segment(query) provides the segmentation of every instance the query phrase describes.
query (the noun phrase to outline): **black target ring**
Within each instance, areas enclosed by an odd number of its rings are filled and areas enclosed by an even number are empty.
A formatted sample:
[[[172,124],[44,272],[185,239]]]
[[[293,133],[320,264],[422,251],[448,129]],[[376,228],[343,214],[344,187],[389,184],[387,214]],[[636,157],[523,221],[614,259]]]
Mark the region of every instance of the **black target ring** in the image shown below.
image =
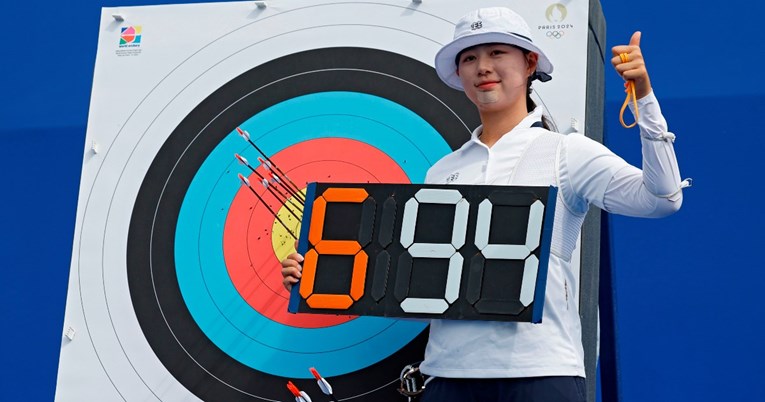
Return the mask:
[[[128,283],[135,312],[144,335],[154,352],[166,368],[181,384],[203,400],[247,401],[252,400],[282,400],[289,396],[284,386],[286,379],[257,371],[236,361],[215,346],[194,322],[182,298],[176,275],[173,250],[176,223],[183,198],[196,172],[212,149],[241,122],[274,104],[302,95],[330,91],[352,91],[378,96],[395,102],[418,114],[439,132],[453,150],[461,145],[478,121],[472,106],[462,93],[445,88],[431,67],[396,53],[364,48],[324,48],[288,55],[256,67],[234,79],[209,96],[180,123],[158,152],[142,183],[131,218],[127,248]],[[392,386],[385,387],[424,345],[427,336],[423,333],[407,346],[380,362],[360,371],[332,378],[338,397],[369,401],[394,399]],[[372,393],[362,396],[342,393],[353,388],[366,390]],[[313,380],[297,385],[312,390]]]

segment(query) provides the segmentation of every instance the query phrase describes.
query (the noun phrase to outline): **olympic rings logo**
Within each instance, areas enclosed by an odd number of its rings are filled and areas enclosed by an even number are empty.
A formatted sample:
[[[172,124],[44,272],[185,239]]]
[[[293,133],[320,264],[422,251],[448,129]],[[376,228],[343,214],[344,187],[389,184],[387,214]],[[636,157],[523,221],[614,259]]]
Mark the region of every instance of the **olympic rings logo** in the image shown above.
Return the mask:
[[[547,31],[546,36],[549,38],[559,39],[563,37],[565,33],[564,31],[559,31],[555,30],[557,31]]]

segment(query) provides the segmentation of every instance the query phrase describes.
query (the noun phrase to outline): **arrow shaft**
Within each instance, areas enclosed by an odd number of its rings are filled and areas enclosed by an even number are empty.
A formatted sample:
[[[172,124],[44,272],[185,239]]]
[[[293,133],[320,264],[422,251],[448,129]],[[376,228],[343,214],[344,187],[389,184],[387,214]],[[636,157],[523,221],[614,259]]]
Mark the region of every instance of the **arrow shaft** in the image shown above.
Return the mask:
[[[288,176],[265,154],[251,139],[246,140],[256,149],[271,166],[273,168],[286,179],[286,185],[291,186],[296,193],[300,193],[300,190],[295,183],[290,180]]]
[[[296,239],[298,238],[290,229],[273,210],[257,192],[249,185],[246,186],[251,190],[251,191],[264,205],[268,210],[277,220],[284,228],[291,235]]]

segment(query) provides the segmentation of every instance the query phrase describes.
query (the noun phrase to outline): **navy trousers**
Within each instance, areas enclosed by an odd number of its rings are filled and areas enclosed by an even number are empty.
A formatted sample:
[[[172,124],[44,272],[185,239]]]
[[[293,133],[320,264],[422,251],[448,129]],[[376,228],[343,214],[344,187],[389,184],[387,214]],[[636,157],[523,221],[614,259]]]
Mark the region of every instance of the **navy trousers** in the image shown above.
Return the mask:
[[[467,379],[436,378],[428,383],[422,396],[421,402],[586,402],[586,389],[584,377],[530,377],[528,378]]]

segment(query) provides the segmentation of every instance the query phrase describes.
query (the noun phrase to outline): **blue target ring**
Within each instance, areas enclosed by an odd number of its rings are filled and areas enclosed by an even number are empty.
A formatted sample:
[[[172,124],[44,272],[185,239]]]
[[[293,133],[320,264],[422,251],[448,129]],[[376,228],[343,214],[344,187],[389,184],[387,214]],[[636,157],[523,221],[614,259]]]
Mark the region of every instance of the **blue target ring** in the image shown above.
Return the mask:
[[[247,170],[233,161],[233,154],[238,152],[250,160],[257,160],[257,153],[234,131],[227,136],[212,150],[195,175],[183,200],[177,224],[175,246],[176,272],[184,301],[198,326],[214,344],[231,357],[254,369],[275,375],[294,378],[309,378],[308,366],[326,367],[326,375],[334,376],[354,372],[382,360],[407,344],[424,329],[426,323],[371,317],[361,317],[342,324],[323,328],[300,328],[288,326],[272,320],[253,309],[239,294],[229,278],[223,255],[223,234],[228,208],[240,188],[236,175]],[[333,137],[359,140],[377,148],[392,158],[405,172],[412,181],[422,181],[426,170],[437,160],[451,150],[440,134],[418,115],[404,107],[381,97],[361,93],[339,91],[316,93],[293,98],[274,105],[249,118],[241,127],[250,132],[255,142],[269,155],[309,139]]]
[[[386,166],[397,165],[396,177],[406,176],[414,182],[421,181],[426,171],[440,156],[460,146],[479,121],[465,95],[444,86],[430,66],[401,55],[376,49],[339,47],[308,50],[282,57],[250,69],[222,86],[200,103],[179,123],[159,150],[142,183],[136,199],[128,233],[127,274],[133,308],[144,335],[158,359],[181,384],[202,400],[253,401],[286,399],[285,380],[294,379],[299,387],[311,385],[306,368],[314,364],[326,376],[331,376],[339,400],[379,402],[397,398],[394,383],[402,367],[421,358],[427,337],[423,323],[387,321],[374,317],[310,330],[286,325],[267,316],[278,310],[273,303],[258,313],[247,302],[254,293],[248,292],[244,301],[225,269],[229,246],[222,245],[221,233],[229,235],[224,226],[227,212],[237,212],[244,203],[236,175],[249,172],[233,160],[236,152],[255,162],[256,158],[246,143],[233,134],[237,125],[247,130],[267,154],[301,155],[324,143],[349,144],[348,148],[384,157]],[[333,147],[330,158],[323,159],[323,148],[318,148],[311,162],[295,169],[307,180],[313,166],[350,166],[374,179],[378,169],[363,169],[367,158],[356,154],[355,163],[345,161]],[[260,246],[241,249],[250,263],[260,266]],[[253,220],[257,216],[257,228],[266,215],[253,197]],[[342,356],[365,357],[364,363],[347,364]],[[242,231],[255,243],[261,240],[247,230],[248,221]],[[345,344],[337,339],[353,337],[357,344]],[[271,286],[271,282],[259,281],[260,286]]]

